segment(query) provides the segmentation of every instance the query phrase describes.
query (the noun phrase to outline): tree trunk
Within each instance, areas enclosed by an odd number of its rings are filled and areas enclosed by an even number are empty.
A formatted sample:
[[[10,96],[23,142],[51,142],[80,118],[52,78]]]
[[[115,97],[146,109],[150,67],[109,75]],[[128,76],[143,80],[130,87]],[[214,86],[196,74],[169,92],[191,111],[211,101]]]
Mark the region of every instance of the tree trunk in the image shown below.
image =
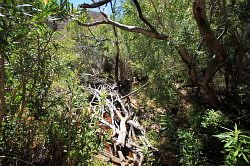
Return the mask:
[[[1,53],[0,58],[0,126],[1,126],[6,110],[5,92],[5,83],[6,81],[5,78],[6,80],[5,75],[5,60],[4,60],[5,58],[3,53]]]
[[[115,26],[113,26],[113,28],[114,34],[116,39],[115,40],[116,51],[115,62],[115,81],[118,82],[119,78],[119,66],[120,56],[119,43],[117,31]]]
[[[119,78],[119,63],[120,59],[119,54],[119,48],[118,47],[120,46],[117,46],[117,50],[115,58],[115,81],[118,82]]]
[[[21,119],[24,112],[24,111],[26,104],[26,81],[24,80],[22,84],[22,99],[20,109],[17,115],[17,118],[20,119]]]
[[[202,89],[205,95],[208,100],[212,105],[217,106],[219,105],[219,101],[213,89],[210,85],[210,83],[218,69],[222,67],[225,63],[227,56],[227,55],[226,51],[224,47],[219,41],[216,37],[211,29],[206,15],[206,11],[205,0],[194,0],[193,7],[193,9],[194,17],[198,26],[200,33],[204,40],[205,45],[207,46],[210,51],[214,54],[214,57],[208,62],[207,67],[204,74],[202,78],[198,83]]]

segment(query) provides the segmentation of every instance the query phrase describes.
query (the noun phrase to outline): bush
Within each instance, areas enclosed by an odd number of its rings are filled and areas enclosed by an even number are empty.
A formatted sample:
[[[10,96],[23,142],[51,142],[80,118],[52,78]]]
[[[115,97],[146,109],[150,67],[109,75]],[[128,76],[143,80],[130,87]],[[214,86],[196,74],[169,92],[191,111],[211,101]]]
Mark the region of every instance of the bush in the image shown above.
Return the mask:
[[[208,129],[209,127],[210,131],[212,131],[217,133],[219,131],[219,127],[224,126],[229,123],[229,119],[220,111],[214,111],[213,109],[211,110],[207,110],[207,111],[203,117],[202,119],[203,119],[201,123],[202,127],[206,128]]]
[[[248,163],[249,165],[250,153],[250,132],[243,131],[238,129],[236,124],[235,123],[234,130],[231,130],[226,128],[229,132],[222,133],[214,136],[218,138],[225,143],[224,148],[224,153],[227,153],[226,160],[226,165],[245,165]]]
[[[0,129],[0,154],[4,156],[3,163],[5,165],[19,165],[26,161],[35,165],[68,165],[66,164],[75,165],[87,165],[93,162],[92,157],[99,152],[98,151],[101,146],[101,143],[96,132],[96,120],[90,117],[89,113],[87,111],[87,104],[86,94],[82,92],[82,88],[77,81],[71,79],[71,83],[68,79],[65,82],[61,81],[59,85],[53,85],[54,89],[51,89],[50,94],[51,102],[51,106],[46,109],[46,113],[36,118],[32,110],[25,112],[21,118],[17,118],[16,115],[8,114],[5,119]],[[55,98],[60,98],[60,101],[54,101]],[[57,92],[59,88],[61,92]]]
[[[179,140],[180,150],[180,154],[181,154],[179,158],[182,165],[192,166],[194,165],[198,165],[200,162],[200,156],[202,148],[202,142],[196,137],[194,132],[189,130],[185,130],[179,129],[177,132]]]
[[[91,159],[97,153],[100,146],[100,142],[96,133],[94,123],[90,123],[88,117],[80,115],[74,115],[69,118],[66,112],[60,115],[55,113],[46,120],[36,120],[32,117],[26,117],[20,120],[12,116],[7,116],[0,131],[0,152],[1,156],[5,156],[2,161],[4,165],[10,165],[15,164],[19,165],[24,164],[21,160],[29,162],[38,165],[64,165],[72,162],[79,165],[85,165],[92,162]]]

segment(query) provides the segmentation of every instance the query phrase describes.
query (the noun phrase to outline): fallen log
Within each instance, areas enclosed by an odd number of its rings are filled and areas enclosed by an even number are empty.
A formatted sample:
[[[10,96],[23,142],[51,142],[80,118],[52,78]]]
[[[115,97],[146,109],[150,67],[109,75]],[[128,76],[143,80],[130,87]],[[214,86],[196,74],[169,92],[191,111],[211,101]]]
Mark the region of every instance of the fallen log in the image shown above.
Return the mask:
[[[153,152],[158,150],[152,146],[146,138],[145,135],[146,130],[139,122],[136,114],[135,109],[130,109],[133,108],[130,102],[126,102],[119,92],[114,89],[112,85],[104,84],[97,87],[89,87],[88,89],[92,97],[90,104],[91,110],[94,110],[93,114],[98,120],[97,124],[103,130],[102,133],[108,134],[110,130],[112,131],[111,140],[108,141],[111,143],[109,148],[105,148],[98,158],[104,161],[109,162],[123,166],[129,165],[133,166],[137,166],[143,165],[144,159],[144,149],[147,148]],[[101,154],[104,157],[100,157]]]

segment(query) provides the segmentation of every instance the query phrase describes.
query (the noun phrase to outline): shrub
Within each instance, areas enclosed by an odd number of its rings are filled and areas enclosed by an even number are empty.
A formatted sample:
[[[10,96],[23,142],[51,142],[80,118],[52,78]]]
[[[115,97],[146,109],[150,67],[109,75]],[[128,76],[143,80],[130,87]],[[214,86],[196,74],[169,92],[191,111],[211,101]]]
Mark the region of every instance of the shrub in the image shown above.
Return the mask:
[[[179,129],[177,132],[179,140],[180,150],[180,154],[181,154],[179,158],[182,165],[192,166],[194,165],[198,165],[200,161],[200,156],[202,148],[202,142],[196,137],[194,132],[189,130],[185,130]]]
[[[223,152],[227,154],[226,159],[226,165],[246,165],[246,163],[249,163],[250,153],[250,132],[243,131],[238,129],[236,124],[235,123],[234,130],[231,130],[226,128],[224,128],[230,132],[228,132],[222,133],[214,136],[218,138],[221,140],[221,141],[225,143]]]
[[[214,129],[211,131],[218,132],[220,126],[223,126],[229,123],[229,119],[220,111],[214,111],[213,109],[211,110],[207,110],[207,111],[203,117],[202,119],[203,119],[201,123],[202,127],[207,128]]]

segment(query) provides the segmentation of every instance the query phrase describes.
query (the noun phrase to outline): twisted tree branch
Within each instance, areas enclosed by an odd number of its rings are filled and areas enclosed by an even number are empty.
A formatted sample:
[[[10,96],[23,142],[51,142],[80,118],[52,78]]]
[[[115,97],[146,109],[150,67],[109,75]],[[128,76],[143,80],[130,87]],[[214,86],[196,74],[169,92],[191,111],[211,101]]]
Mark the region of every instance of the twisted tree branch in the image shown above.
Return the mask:
[[[122,24],[118,22],[117,22],[110,20],[107,16],[106,20],[99,21],[91,23],[83,23],[78,20],[75,21],[79,24],[78,25],[89,27],[100,25],[106,24],[111,25],[112,25],[126,31],[142,34],[149,37],[155,38],[161,40],[167,40],[169,36],[164,34],[161,34],[157,32],[150,30],[145,29],[140,27],[127,25]]]
[[[144,17],[139,3],[137,0],[133,0],[134,3],[136,7],[137,11],[139,15],[139,18],[153,31],[157,33],[158,33],[154,26]]]
[[[79,6],[81,8],[96,8],[106,4],[112,1],[113,0],[100,0],[102,1],[95,2],[91,4],[84,3]]]

